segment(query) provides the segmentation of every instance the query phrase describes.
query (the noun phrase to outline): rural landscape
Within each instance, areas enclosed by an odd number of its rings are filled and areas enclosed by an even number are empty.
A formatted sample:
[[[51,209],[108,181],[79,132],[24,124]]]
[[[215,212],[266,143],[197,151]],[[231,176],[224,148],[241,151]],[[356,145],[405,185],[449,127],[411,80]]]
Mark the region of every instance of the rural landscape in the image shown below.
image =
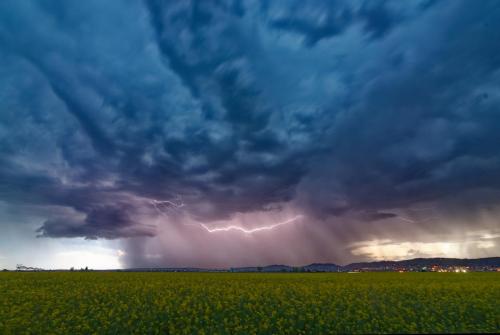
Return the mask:
[[[0,0],[0,335],[91,334],[226,334],[230,335],[415,334],[498,334],[500,325],[500,0]]]
[[[86,269],[49,271],[19,266],[17,270],[0,272],[0,334],[7,334],[67,334],[89,334],[97,329],[103,334],[275,334],[472,333],[496,333],[500,328],[500,257],[470,260],[462,259],[417,259],[405,261],[360,263],[343,266],[332,264],[313,264],[302,267],[291,267],[283,265],[220,269],[170,268],[128,269],[109,271],[98,271]]]
[[[0,334],[87,334],[95,332],[106,334],[321,334],[426,333],[496,333],[500,328],[500,273],[295,273],[122,273],[118,272],[50,273],[17,273],[0,273]]]

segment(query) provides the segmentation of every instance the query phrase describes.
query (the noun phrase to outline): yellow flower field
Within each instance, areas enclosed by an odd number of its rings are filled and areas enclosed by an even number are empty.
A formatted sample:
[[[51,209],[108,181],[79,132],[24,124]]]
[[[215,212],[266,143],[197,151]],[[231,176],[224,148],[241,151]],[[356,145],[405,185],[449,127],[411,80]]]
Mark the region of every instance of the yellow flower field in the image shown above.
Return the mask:
[[[500,332],[500,273],[364,273],[358,274],[336,273],[327,274],[281,273],[274,274],[216,273],[124,273],[116,272],[0,273],[0,334],[265,334],[381,333]]]

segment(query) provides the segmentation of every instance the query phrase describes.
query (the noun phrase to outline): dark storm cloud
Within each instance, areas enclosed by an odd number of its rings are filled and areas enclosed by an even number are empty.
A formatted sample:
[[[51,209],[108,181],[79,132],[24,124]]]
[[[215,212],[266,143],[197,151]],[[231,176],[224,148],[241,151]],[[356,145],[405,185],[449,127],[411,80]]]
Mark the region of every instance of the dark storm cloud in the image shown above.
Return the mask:
[[[270,124],[272,108],[259,96],[259,88],[252,78],[251,61],[246,57],[244,48],[236,48],[242,34],[232,32],[243,12],[233,6],[188,6],[151,1],[138,8],[141,17],[130,15],[116,16],[116,27],[106,21],[117,6],[103,6],[101,15],[91,18],[92,10],[101,7],[95,3],[81,5],[67,4],[59,6],[48,2],[26,5],[8,2],[3,5],[5,18],[2,31],[3,52],[21,74],[11,73],[12,81],[28,76],[47,92],[41,103],[55,105],[49,110],[40,111],[40,101],[22,103],[27,115],[4,114],[6,123],[27,121],[27,128],[36,128],[55,151],[42,159],[56,159],[70,176],[61,176],[57,170],[31,172],[33,178],[42,178],[40,183],[34,183],[33,188],[41,188],[35,196],[48,204],[69,206],[90,216],[94,207],[85,204],[100,201],[104,184],[112,182],[115,192],[131,192],[143,197],[168,198],[187,193],[186,199],[192,202],[204,201],[210,203],[210,209],[198,213],[194,205],[193,214],[207,219],[227,217],[236,211],[245,211],[263,208],[270,203],[289,200],[304,169],[300,160],[307,152],[301,153],[288,146],[285,136],[278,136]],[[111,40],[123,33],[123,26],[132,18],[144,31],[132,35],[133,46]],[[12,131],[11,137],[37,143],[21,126],[21,132]],[[56,236],[60,229],[47,229],[55,225],[49,220],[45,225],[45,236]],[[45,118],[55,118],[42,126],[29,115],[38,113]],[[61,196],[80,197],[73,193],[90,195],[81,202],[74,203]],[[19,190],[14,186],[6,190],[5,198],[16,201],[11,195]],[[34,18],[45,25],[39,30],[29,22]],[[142,53],[151,58],[150,63],[135,58]],[[19,196],[20,201],[29,202],[30,196],[24,194]],[[192,42],[185,43],[180,39],[184,32]],[[12,160],[13,168],[20,168],[13,157],[5,157]],[[85,190],[70,185],[84,183]],[[61,235],[77,235],[76,230]],[[109,38],[112,46],[102,45]],[[127,57],[123,50],[135,53]],[[20,94],[25,87],[20,87],[15,93]],[[218,16],[218,21],[210,20],[211,16]],[[44,180],[50,174],[51,184]],[[89,236],[82,229],[81,236]]]
[[[139,224],[131,219],[128,213],[129,208],[118,206],[108,207],[100,206],[89,211],[85,219],[79,221],[72,218],[60,218],[50,219],[44,222],[42,226],[37,231],[40,237],[79,237],[83,236],[88,239],[94,239],[101,238],[112,239],[126,237],[150,236],[155,236],[155,228],[151,226]]]
[[[413,59],[406,64],[392,67],[390,63],[384,66],[385,71],[358,93],[364,98],[351,105],[348,112],[340,114],[331,138],[332,149],[328,164],[323,160],[316,167],[317,173],[310,174],[311,179],[318,179],[317,183],[324,183],[331,174],[336,176],[330,180],[330,186],[320,196],[326,198],[342,196],[342,209],[355,208],[403,208],[421,201],[440,201],[448,196],[475,189],[499,187],[500,176],[497,171],[500,163],[498,150],[490,144],[500,142],[499,131],[498,97],[490,93],[499,81],[500,45],[492,42],[498,35],[497,29],[493,27],[496,15],[485,15],[485,11],[498,12],[498,5],[492,3],[483,7],[466,7],[459,10],[460,15],[449,19],[448,24],[434,39],[434,46]],[[485,199],[479,198],[474,202],[482,203]],[[468,210],[475,203],[470,203],[464,210]],[[471,42],[464,45],[464,39]],[[489,199],[495,202],[499,199]]]
[[[287,8],[279,8],[277,16],[270,21],[271,28],[296,33],[303,36],[305,44],[310,47],[322,40],[335,37],[343,33],[354,25],[360,25],[364,33],[371,39],[381,38],[390,31],[398,24],[410,19],[415,15],[420,15],[433,4],[414,6],[407,4],[400,8],[396,2],[384,1],[364,1],[360,2],[354,1],[337,2],[331,1],[312,1],[308,2],[298,1],[289,1]],[[280,4],[275,3],[276,7],[281,7]]]
[[[148,223],[155,212],[151,200],[183,199],[183,211],[192,219],[206,222],[230,218],[239,213],[269,212],[291,207],[306,214],[312,226],[335,227],[337,218],[350,218],[338,234],[338,245],[370,235],[381,222],[396,220],[419,203],[470,213],[486,202],[494,207],[500,199],[495,195],[500,186],[500,123],[498,85],[500,81],[500,10],[497,1],[470,2],[330,1],[253,2],[225,1],[165,1],[153,0],[104,3],[98,0],[82,2],[31,1],[3,1],[0,7],[0,199],[9,205],[32,205],[35,212],[51,206],[67,208],[65,215],[44,216],[38,234],[44,237],[118,238],[156,235],[157,229]],[[436,228],[409,217],[415,227]],[[320,255],[330,244],[323,240],[315,252]],[[478,195],[460,207],[466,194]],[[320,239],[319,234],[303,235],[307,239]]]

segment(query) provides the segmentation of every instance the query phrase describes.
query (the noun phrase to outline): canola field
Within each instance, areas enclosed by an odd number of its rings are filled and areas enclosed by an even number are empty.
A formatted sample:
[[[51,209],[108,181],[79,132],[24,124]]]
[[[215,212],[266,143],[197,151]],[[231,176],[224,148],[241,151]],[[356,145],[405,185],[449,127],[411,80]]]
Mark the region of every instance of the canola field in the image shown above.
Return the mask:
[[[281,334],[376,333],[433,333],[500,332],[500,273],[362,273],[358,274],[336,273],[325,274],[299,273],[254,274],[236,273],[171,273],[68,272],[64,273],[0,273],[0,334]]]

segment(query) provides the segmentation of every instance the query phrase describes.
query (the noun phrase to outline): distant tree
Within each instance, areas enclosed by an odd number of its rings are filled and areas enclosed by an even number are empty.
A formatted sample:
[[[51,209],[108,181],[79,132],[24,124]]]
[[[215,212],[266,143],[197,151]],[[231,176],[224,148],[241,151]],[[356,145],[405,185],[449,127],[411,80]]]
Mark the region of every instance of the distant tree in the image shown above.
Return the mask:
[[[260,265],[259,267],[257,267],[258,272],[262,272],[262,268],[263,269]]]
[[[85,271],[89,271],[88,266],[86,266],[85,269]]]
[[[71,266],[70,271],[74,271],[74,267],[72,267]]]
[[[2,271],[5,272],[10,271],[4,268]]]

